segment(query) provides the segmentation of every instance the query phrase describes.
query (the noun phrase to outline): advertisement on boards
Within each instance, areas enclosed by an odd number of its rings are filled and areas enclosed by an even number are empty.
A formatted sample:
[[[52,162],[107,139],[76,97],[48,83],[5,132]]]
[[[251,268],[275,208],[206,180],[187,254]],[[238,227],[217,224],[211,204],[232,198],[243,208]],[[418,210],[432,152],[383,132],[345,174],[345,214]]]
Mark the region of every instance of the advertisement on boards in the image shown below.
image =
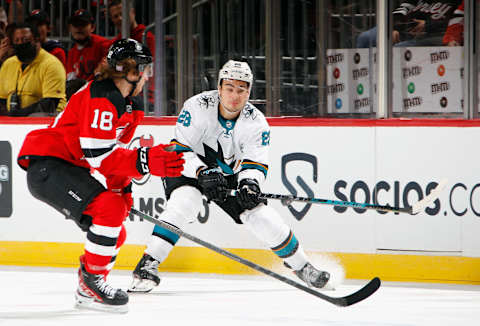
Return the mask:
[[[0,141],[0,218],[9,218],[12,214],[12,153],[11,144],[7,141]]]

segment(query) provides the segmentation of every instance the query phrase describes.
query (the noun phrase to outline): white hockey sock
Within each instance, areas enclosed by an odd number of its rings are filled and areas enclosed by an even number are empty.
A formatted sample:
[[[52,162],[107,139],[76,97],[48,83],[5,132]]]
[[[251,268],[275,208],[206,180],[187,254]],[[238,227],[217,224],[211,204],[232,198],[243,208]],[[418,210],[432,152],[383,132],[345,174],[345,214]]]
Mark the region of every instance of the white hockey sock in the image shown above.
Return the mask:
[[[256,237],[268,245],[276,255],[283,259],[289,266],[295,270],[301,269],[307,262],[307,258],[304,251],[293,233],[274,209],[265,205],[261,205],[253,210],[244,212],[240,217],[242,221]]]

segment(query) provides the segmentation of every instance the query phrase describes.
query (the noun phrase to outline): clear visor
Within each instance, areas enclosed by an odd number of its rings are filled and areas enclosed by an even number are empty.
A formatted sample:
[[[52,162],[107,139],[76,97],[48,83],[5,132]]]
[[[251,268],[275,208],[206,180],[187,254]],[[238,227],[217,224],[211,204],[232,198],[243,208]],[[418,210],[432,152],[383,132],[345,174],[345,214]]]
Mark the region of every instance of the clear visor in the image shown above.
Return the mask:
[[[150,64],[139,64],[138,66],[138,70],[140,73],[140,75],[146,74],[147,77],[152,77],[153,75],[154,70],[153,63],[148,63]]]

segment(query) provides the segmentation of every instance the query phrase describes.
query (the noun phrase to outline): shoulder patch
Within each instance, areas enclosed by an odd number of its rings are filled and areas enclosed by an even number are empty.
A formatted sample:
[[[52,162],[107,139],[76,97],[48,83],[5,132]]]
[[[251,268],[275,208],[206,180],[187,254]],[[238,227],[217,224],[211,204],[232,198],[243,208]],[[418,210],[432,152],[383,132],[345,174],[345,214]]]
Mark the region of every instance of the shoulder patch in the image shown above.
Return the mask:
[[[202,109],[207,109],[216,102],[214,96],[205,94],[203,94],[199,96],[197,100],[199,105]]]
[[[243,114],[245,118],[247,118],[251,117],[252,120],[254,120],[257,118],[257,114],[255,109],[256,108],[251,105],[248,101],[244,109],[243,110]]]

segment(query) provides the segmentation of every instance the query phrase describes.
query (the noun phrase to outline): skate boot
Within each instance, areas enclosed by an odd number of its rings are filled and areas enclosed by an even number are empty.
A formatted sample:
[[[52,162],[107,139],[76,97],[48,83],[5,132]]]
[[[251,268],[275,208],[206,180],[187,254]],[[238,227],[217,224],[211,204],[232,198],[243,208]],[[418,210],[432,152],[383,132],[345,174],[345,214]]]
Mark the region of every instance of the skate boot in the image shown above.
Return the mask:
[[[295,275],[303,281],[310,287],[330,289],[327,284],[330,279],[330,275],[328,272],[319,270],[309,263],[307,263],[301,270],[294,271]]]
[[[145,253],[142,258],[137,265],[133,273],[133,279],[132,283],[130,287],[127,291],[129,292],[146,293],[151,291],[154,287],[159,285],[160,281],[158,270],[159,262],[149,255]]]
[[[80,263],[80,267],[78,271],[79,283],[75,296],[76,300],[76,307],[79,308],[124,313],[128,312],[128,294],[120,289],[116,289],[106,283],[105,279],[103,274],[92,274],[86,271],[83,260],[81,257]]]

